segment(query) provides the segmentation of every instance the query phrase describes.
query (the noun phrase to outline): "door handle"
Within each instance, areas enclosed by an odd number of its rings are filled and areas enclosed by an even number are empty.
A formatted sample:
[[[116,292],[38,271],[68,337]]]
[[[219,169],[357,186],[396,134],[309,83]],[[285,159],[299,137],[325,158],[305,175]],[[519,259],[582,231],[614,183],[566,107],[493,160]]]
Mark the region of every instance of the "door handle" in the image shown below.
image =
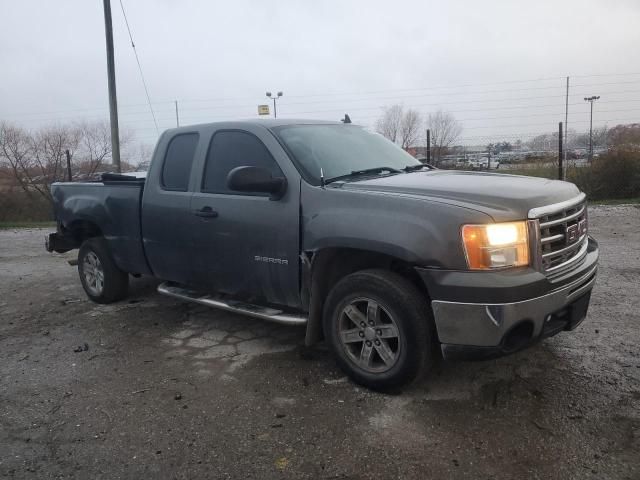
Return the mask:
[[[210,206],[205,206],[198,210],[195,210],[194,215],[201,217],[208,218],[215,218],[218,216],[218,212],[213,210]]]

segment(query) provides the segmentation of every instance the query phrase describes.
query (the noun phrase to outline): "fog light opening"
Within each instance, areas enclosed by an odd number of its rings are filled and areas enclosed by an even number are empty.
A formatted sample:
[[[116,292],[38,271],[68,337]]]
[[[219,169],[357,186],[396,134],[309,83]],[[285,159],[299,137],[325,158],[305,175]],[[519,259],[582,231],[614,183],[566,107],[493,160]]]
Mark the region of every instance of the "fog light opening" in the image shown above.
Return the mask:
[[[525,321],[512,328],[505,336],[503,342],[503,350],[506,352],[512,352],[520,349],[526,346],[531,341],[534,329],[533,322]]]

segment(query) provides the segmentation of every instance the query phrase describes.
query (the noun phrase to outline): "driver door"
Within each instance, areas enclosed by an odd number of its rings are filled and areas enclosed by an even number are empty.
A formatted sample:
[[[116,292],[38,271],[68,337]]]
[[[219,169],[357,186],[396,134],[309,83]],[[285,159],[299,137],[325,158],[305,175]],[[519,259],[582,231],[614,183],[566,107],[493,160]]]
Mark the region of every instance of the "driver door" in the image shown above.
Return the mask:
[[[238,129],[222,129],[214,132],[210,141],[203,167],[201,181],[191,199],[193,247],[192,258],[194,262],[192,268],[198,283],[208,289],[259,303],[265,302],[296,307],[299,303],[299,182],[289,182],[289,188],[280,200],[270,200],[269,194],[230,191],[226,183],[228,172],[239,166],[254,166],[268,169],[275,178],[286,176],[269,149],[256,133]],[[266,130],[267,140],[275,141]]]

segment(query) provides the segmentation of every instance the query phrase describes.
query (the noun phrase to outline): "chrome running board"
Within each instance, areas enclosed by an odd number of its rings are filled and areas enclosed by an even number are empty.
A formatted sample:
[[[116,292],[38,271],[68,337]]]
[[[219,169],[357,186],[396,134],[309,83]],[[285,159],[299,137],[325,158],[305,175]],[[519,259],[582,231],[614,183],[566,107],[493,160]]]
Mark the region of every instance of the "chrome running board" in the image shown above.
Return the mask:
[[[195,303],[252,317],[288,325],[303,325],[307,323],[307,317],[285,313],[280,310],[227,299],[216,298],[209,294],[205,294],[167,283],[164,283],[158,286],[157,291],[161,294],[185,301]]]

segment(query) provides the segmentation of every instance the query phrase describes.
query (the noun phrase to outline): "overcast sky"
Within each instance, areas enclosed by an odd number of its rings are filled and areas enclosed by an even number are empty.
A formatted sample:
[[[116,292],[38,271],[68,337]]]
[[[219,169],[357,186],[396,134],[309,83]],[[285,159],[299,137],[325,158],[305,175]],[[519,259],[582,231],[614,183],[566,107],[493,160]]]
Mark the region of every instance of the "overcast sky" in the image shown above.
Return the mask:
[[[338,119],[347,111],[355,122],[372,126],[385,104],[401,103],[427,114],[440,108],[452,112],[463,123],[463,142],[476,143],[557,130],[557,122],[564,119],[565,76],[571,75],[569,126],[581,131],[588,129],[588,106],[583,100],[584,95],[602,95],[594,114],[594,123],[613,125],[640,119],[640,0],[437,1],[352,1],[348,0],[214,1],[123,0],[160,129],[176,126],[173,99],[178,99],[182,124],[257,116],[257,104],[266,103],[265,90],[285,92],[278,105],[278,116]],[[0,118],[30,127],[76,120],[108,118],[103,6],[101,0],[3,1],[0,5]],[[133,130],[138,140],[152,144],[157,137],[118,0],[112,0],[118,98],[121,126]]]

